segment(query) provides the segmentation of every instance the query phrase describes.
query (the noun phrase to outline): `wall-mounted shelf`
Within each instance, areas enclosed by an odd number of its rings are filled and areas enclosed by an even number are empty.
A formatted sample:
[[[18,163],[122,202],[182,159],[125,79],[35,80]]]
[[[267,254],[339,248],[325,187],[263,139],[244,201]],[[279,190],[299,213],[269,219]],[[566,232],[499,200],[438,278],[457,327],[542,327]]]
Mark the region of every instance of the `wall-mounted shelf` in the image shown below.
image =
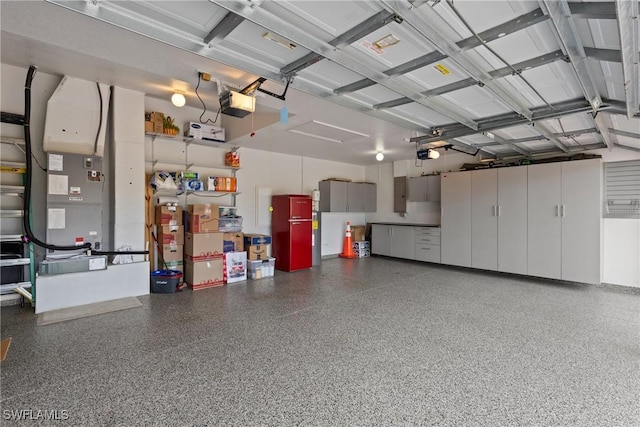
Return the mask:
[[[224,148],[229,149],[232,151],[236,151],[239,147],[235,147],[229,146],[226,142],[209,140],[200,139],[196,139],[192,137],[188,137],[177,135],[172,135],[160,133],[152,133],[148,132],[144,134],[152,139],[152,142],[154,142],[156,138],[179,141],[184,142],[187,146],[192,144],[220,148]]]

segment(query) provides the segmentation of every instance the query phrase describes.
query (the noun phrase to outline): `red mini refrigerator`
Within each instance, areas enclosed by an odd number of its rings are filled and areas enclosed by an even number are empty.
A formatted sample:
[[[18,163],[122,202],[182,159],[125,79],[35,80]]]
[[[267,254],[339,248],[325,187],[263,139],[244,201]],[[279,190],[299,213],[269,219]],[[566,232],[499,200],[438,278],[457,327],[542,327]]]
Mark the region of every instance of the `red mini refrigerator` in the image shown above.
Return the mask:
[[[288,194],[272,196],[272,217],[271,221],[272,233],[272,255],[276,258],[275,265],[276,269],[289,272],[299,270],[312,268],[312,198],[307,195],[300,195]]]

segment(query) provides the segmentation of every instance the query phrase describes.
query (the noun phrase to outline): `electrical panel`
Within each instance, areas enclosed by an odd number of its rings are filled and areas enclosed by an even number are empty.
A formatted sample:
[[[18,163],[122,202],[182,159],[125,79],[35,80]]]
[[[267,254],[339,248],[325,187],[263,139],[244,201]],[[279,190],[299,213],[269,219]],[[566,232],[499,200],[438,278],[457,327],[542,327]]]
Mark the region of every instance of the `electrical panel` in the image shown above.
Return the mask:
[[[102,249],[103,205],[104,176],[102,166],[102,158],[88,155],[49,152],[47,160],[47,242],[54,245],[75,245],[80,246],[87,242],[92,244],[93,249],[98,250]],[[74,251],[55,251],[49,250],[46,258],[54,258],[74,255]],[[84,251],[79,248],[78,253]]]

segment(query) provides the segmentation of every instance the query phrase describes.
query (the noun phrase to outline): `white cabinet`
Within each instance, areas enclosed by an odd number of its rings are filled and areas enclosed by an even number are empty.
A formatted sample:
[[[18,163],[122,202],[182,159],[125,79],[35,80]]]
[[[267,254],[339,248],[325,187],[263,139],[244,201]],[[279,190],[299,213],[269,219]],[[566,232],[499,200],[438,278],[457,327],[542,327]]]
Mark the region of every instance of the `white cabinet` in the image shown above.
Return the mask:
[[[441,236],[440,229],[436,227],[414,227],[415,235],[415,259],[419,261],[423,261],[435,263],[440,263],[441,259],[440,252],[440,240]]]
[[[441,259],[443,264],[471,267],[471,174],[467,172],[442,173],[441,186],[442,184],[441,205]]]
[[[409,197],[409,201],[416,202],[435,202],[440,201],[441,189],[440,191],[441,180],[440,175],[431,175],[427,176],[409,177],[409,189],[408,193]]]
[[[325,212],[375,212],[377,209],[377,195],[376,184],[370,183],[327,180],[319,182],[320,200],[320,211]]]
[[[600,284],[600,270],[601,204],[602,166],[600,158],[562,163],[562,205],[561,209],[562,227],[562,278],[565,280],[596,284]]]
[[[601,163],[599,159],[534,165],[528,166],[528,275],[595,284],[600,283],[600,209]]]
[[[320,200],[320,211],[325,212],[347,212],[348,188],[348,182],[342,181],[328,180],[319,182]]]
[[[498,258],[497,267],[498,271],[519,274],[527,274],[527,166],[511,167],[498,169],[498,182],[497,186],[498,196],[497,214],[498,218]]]
[[[498,262],[498,219],[497,212],[498,200],[497,189],[498,169],[493,169],[470,171],[471,177],[471,267],[489,270],[497,270]]]
[[[415,256],[414,227],[412,226],[379,224],[372,224],[372,252],[373,254],[390,256],[413,260]]]
[[[415,259],[414,227],[410,226],[394,226],[391,227],[391,256],[411,260]]]
[[[372,224],[372,246],[371,250],[372,254],[376,254],[380,255],[391,256],[391,226],[382,224]]]
[[[494,270],[527,275],[527,167],[509,167],[496,169],[480,170],[471,172],[472,202],[472,267],[481,269]]]
[[[527,239],[528,245],[528,266],[527,270],[529,275],[557,279],[561,279],[561,232],[560,207],[562,200],[561,173],[562,163],[549,163],[547,164],[532,165],[528,167],[528,235]]]

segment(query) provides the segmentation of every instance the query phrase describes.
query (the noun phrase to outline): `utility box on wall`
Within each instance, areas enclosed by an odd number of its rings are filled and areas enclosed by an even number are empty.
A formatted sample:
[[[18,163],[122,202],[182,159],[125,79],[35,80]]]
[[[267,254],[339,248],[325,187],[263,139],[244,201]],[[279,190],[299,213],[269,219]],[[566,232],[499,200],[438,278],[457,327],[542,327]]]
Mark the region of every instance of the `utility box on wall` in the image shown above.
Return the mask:
[[[102,161],[100,157],[75,154],[48,153],[47,186],[47,242],[56,245],[81,245],[88,242],[92,244],[94,249],[102,249],[102,193],[104,177],[102,170]],[[46,256],[52,255],[56,251],[49,251]],[[71,254],[67,250],[60,254]]]
[[[401,177],[394,177],[394,212],[404,214],[407,210],[407,179],[406,175]]]

